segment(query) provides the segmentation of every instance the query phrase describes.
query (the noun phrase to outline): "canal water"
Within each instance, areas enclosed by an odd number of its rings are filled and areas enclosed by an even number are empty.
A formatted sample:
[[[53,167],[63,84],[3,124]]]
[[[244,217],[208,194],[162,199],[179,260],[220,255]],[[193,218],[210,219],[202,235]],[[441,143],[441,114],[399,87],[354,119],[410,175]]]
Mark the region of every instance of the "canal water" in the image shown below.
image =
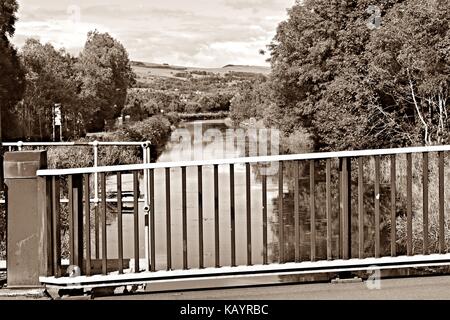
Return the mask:
[[[169,162],[234,158],[246,156],[246,135],[238,134],[223,120],[184,122],[173,134],[157,162]],[[188,260],[189,268],[199,268],[198,185],[197,167],[187,167],[187,216]],[[175,167],[171,172],[171,223],[172,269],[183,269],[182,211],[182,182],[181,169]],[[219,192],[220,266],[231,266],[230,182],[229,165],[219,166]],[[203,171],[203,223],[204,245],[204,267],[215,267],[214,210],[214,178],[213,166],[204,166]],[[238,265],[247,265],[246,196],[246,178],[245,165],[235,165],[235,173],[236,261]],[[159,271],[167,268],[165,169],[156,169],[155,174],[155,199],[156,267]],[[251,165],[252,255],[253,264],[263,264],[263,222],[262,185],[259,173],[261,168]],[[277,228],[275,219],[278,190],[277,170],[272,170],[275,174],[267,178],[268,228],[268,250],[269,262],[273,257],[273,244],[278,242],[274,233]],[[133,241],[134,231],[132,214],[123,214],[124,244],[124,258],[133,258],[134,252]],[[108,258],[117,258],[117,217],[112,216],[108,229]],[[140,204],[140,257],[145,258],[144,216],[143,204]],[[132,191],[131,175],[123,177],[123,191]],[[115,177],[111,177],[108,183],[108,189],[113,190],[115,185]],[[140,185],[141,193],[144,186],[142,179]],[[247,155],[249,150],[247,137]]]

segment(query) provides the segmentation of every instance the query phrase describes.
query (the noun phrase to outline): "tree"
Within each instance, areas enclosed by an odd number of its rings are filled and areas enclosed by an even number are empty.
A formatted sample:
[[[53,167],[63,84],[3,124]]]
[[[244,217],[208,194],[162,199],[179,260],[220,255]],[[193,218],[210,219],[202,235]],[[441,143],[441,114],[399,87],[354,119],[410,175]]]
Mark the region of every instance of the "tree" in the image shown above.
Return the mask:
[[[130,61],[126,50],[121,43],[116,40],[107,33],[101,33],[95,31],[89,33],[87,41],[76,65],[76,69],[78,73],[78,80],[80,83],[80,97],[83,110],[83,115],[88,131],[100,131],[104,129],[104,124],[105,120],[110,120],[120,115],[126,101],[127,91],[135,82],[135,75],[132,70]]]
[[[22,97],[25,85],[24,80],[24,74],[19,61],[16,49],[10,44],[10,39],[14,34],[15,30],[16,14],[18,7],[16,0],[3,0],[0,4],[0,90],[1,128],[0,137],[3,133],[5,139],[11,139],[15,138],[20,134],[17,130],[18,126],[14,115],[14,107]]]
[[[289,11],[289,19],[279,25],[276,36],[270,47],[272,68],[271,82],[276,106],[269,118],[271,124],[279,126],[287,136],[296,131],[305,129],[314,136],[315,149],[321,150],[342,149],[355,149],[378,146],[384,141],[371,134],[372,124],[369,116],[379,100],[368,78],[368,69],[367,50],[374,32],[367,24],[371,15],[366,11],[372,3],[368,0],[352,1],[305,0],[297,3]],[[382,13],[382,19],[397,5],[407,0],[385,0],[376,2]]]
[[[267,112],[271,104],[271,96],[270,83],[268,82],[266,77],[263,76],[251,82],[249,81],[242,83],[234,96],[231,100],[230,110],[231,112],[231,119],[237,124],[250,118],[263,119],[267,116]]]
[[[450,15],[450,4],[448,0],[427,2],[412,0],[400,5],[386,16],[386,26],[375,32],[367,49],[369,78],[379,100],[377,107],[373,112],[374,125],[379,132],[383,130],[383,136],[392,137],[396,140],[405,140],[407,144],[445,144],[450,142],[450,119],[448,115],[448,105],[450,101],[450,26],[448,22]]]
[[[56,103],[61,104],[62,112],[65,119],[65,126],[69,136],[77,136],[81,135],[82,131],[77,125],[81,115],[78,109],[76,86],[73,69],[74,59],[63,50],[58,51],[50,44],[41,44],[38,40],[32,39],[28,39],[23,47],[21,51],[21,61],[26,73],[26,78],[27,86],[23,100],[17,106],[17,114],[22,124],[24,138],[35,140],[47,140],[52,136],[53,114],[53,108]]]

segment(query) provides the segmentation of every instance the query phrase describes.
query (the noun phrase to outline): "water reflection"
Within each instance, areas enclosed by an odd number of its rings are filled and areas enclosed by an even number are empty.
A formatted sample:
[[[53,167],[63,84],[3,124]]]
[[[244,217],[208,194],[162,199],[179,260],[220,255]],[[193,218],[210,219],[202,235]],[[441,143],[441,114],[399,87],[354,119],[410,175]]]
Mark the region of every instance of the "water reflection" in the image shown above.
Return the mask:
[[[250,155],[271,153],[271,143],[253,144],[244,130],[233,131],[224,121],[198,121],[185,123],[176,131],[157,161],[164,162],[234,158]],[[228,164],[218,167],[219,191],[219,200],[220,266],[228,266],[232,265],[231,258],[230,171]],[[181,168],[170,169],[171,179],[171,223],[172,269],[181,269],[183,265],[182,184]],[[245,165],[235,165],[235,191],[236,259],[237,265],[247,265],[247,221],[246,176]],[[263,205],[261,176],[264,165],[251,165],[251,182],[252,264],[263,264]],[[189,268],[199,268],[198,180],[196,167],[188,167],[187,172],[187,206],[188,262]],[[214,174],[212,166],[204,166],[203,171],[203,221],[204,243],[204,267],[215,267],[214,198]],[[167,264],[165,170],[156,169],[155,174],[155,194],[156,266],[157,270],[166,270]],[[269,263],[279,261],[279,242],[278,205],[279,197],[278,174],[278,166],[276,162],[267,172],[268,258]],[[293,167],[294,163],[287,163],[284,169],[283,200],[283,218],[285,238],[285,261],[293,261],[295,249]],[[299,202],[300,206],[300,249],[302,262],[310,260],[311,246],[310,242],[309,187],[308,165],[300,164]],[[319,169],[316,179],[316,219],[317,237],[316,256],[318,260],[327,259],[326,246],[326,215],[323,203],[325,180]],[[126,237],[124,247],[126,258],[133,258],[133,216],[124,216],[124,233]],[[117,221],[113,220],[109,227],[108,252],[117,253],[117,243],[116,239]],[[337,214],[338,210],[337,200],[338,194],[333,194],[333,230],[339,230]],[[338,231],[333,233],[332,242],[333,253],[338,256]],[[141,231],[140,238],[141,247],[140,256],[145,257],[144,235]],[[124,177],[124,191],[131,187],[131,177]],[[140,230],[144,230],[144,213],[141,207],[140,214]],[[260,282],[265,283],[268,279],[261,278]],[[114,177],[109,183],[114,186]],[[261,151],[261,144],[267,152]],[[269,277],[272,281],[279,278]]]

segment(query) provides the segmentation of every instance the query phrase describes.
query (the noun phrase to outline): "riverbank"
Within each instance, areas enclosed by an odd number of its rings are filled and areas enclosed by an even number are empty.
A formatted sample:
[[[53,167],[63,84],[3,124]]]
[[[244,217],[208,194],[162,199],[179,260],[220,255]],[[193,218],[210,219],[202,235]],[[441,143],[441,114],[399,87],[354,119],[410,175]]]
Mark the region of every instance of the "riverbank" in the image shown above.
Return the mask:
[[[185,121],[206,120],[221,120],[229,117],[230,113],[231,112],[220,111],[222,112],[202,113],[179,113],[178,115],[181,120]]]

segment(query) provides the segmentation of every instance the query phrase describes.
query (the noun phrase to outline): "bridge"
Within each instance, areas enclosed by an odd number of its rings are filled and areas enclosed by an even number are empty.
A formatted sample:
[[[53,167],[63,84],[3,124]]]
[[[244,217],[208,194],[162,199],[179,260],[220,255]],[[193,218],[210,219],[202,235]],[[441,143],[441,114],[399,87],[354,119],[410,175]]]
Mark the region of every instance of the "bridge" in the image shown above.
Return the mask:
[[[5,178],[8,189],[8,286],[44,286],[48,288],[79,289],[162,283],[196,279],[201,280],[233,279],[245,277],[289,276],[427,267],[450,266],[450,256],[447,249],[448,226],[445,215],[449,202],[445,194],[445,164],[450,145],[427,147],[267,156],[217,160],[158,163],[149,163],[148,153],[143,164],[69,169],[46,169],[45,151],[29,151],[13,152],[5,154]],[[268,179],[274,179],[278,187],[274,221],[268,221]],[[125,200],[123,184],[126,178],[131,184],[131,228],[124,232],[125,217],[124,206]],[[251,170],[258,170],[261,207],[252,207],[253,186],[250,177]],[[291,213],[285,190],[287,178],[293,192],[293,209]],[[244,173],[245,187],[237,190],[236,176],[240,169]],[[207,236],[205,218],[211,216],[211,237]],[[24,190],[32,190],[34,196],[26,201],[22,198]],[[196,228],[188,228],[188,217],[196,216]],[[418,180],[422,192],[419,200],[413,188]],[[204,176],[211,173],[213,185],[205,185]],[[180,210],[173,210],[173,197],[180,201]],[[117,217],[116,229],[112,231],[111,215]],[[109,240],[113,234],[117,244],[112,251]],[[155,185],[155,176],[158,172],[164,178]],[[181,220],[180,228],[174,228],[173,219]],[[237,219],[237,209],[244,212],[243,219]],[[301,219],[306,220],[309,231],[302,228]],[[131,256],[124,254],[126,247],[131,248]],[[237,234],[237,230],[245,230],[244,234]],[[186,182],[196,182],[194,187]],[[206,252],[214,252],[210,258]]]

